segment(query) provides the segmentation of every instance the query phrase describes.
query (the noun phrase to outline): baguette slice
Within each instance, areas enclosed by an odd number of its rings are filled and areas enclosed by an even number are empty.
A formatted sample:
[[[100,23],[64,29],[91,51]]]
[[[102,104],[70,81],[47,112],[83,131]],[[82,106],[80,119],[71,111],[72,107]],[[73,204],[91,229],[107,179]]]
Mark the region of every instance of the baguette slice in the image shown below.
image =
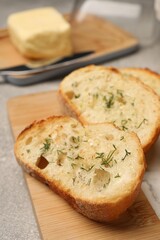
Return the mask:
[[[89,218],[97,221],[106,222],[114,220],[132,204],[138,194],[145,168],[144,154],[137,136],[133,133],[124,132],[116,128],[114,125],[105,123],[88,125],[83,125],[74,118],[66,117],[50,117],[50,118],[34,123],[28,127],[19,135],[15,144],[15,155],[18,161],[26,171],[43,182],[48,184],[50,188],[60,195],[76,210]]]
[[[160,74],[157,73],[147,68],[121,68],[123,69],[119,69],[121,73],[126,75],[133,76],[140,79],[142,82],[152,88],[159,97],[160,97]]]
[[[117,69],[113,69],[100,66],[87,66],[89,67],[82,68],[73,72],[63,79],[60,85],[59,92],[60,96],[66,107],[72,115],[77,117],[82,123],[92,123],[111,122],[113,123],[122,130],[127,131],[134,131],[138,136],[141,142],[144,151],[147,151],[157,138],[159,134],[160,126],[160,104],[158,96],[147,86],[137,79],[131,76],[121,74]]]

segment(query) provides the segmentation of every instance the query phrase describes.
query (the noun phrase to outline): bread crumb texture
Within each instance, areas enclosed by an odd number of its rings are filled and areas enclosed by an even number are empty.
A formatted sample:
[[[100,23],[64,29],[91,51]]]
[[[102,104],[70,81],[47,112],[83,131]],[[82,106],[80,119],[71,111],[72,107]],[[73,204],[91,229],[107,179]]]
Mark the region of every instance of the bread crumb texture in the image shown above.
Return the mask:
[[[159,134],[160,122],[160,104],[158,96],[148,87],[132,76],[121,74],[117,69],[109,69],[99,66],[90,66],[75,71],[66,77],[61,83],[59,91],[67,106],[74,111],[81,122],[94,123],[107,122],[111,122],[124,131],[134,131],[138,136],[144,149],[148,149],[148,146],[156,139]]]
[[[160,74],[157,73],[150,70],[151,69],[143,68],[145,69],[141,68],[124,68],[120,69],[121,73],[125,74],[126,75],[133,76],[139,79],[144,83],[153,89],[158,96],[160,97]]]
[[[109,221],[114,219],[131,205],[138,193],[142,179],[145,167],[143,152],[139,140],[135,134],[119,130],[111,124],[95,124],[83,126],[75,119],[68,117],[51,117],[46,120],[35,123],[21,133],[18,138],[15,145],[15,154],[20,164],[24,166],[36,175],[42,177],[52,188],[67,200],[69,195],[72,200],[70,204],[80,212],[92,219],[100,221]],[[102,207],[108,211],[101,216],[98,213]],[[118,204],[120,204],[118,209]]]

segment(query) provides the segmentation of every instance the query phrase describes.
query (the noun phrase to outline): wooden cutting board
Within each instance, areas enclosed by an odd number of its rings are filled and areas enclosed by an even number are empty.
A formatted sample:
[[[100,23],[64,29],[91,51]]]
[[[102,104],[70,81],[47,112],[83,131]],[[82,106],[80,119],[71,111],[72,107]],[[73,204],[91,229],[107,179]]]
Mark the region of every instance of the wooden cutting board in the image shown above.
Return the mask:
[[[135,202],[119,220],[111,224],[102,224],[90,220],[73,210],[66,202],[53,192],[45,185],[28,175],[24,174],[26,180],[38,223],[43,239],[48,240],[70,240],[74,239],[79,240],[122,240],[144,240],[151,239],[156,240],[160,239],[160,222],[143,193],[141,192]],[[63,115],[63,109],[58,100],[57,93],[52,91],[50,92],[46,92],[35,94],[20,96],[10,99],[8,103],[8,114],[14,138],[16,138],[22,129],[35,120],[41,119],[53,115]]]
[[[139,44],[137,39],[129,33],[108,21],[102,18],[91,15],[87,15],[80,20],[71,20],[70,16],[66,15],[67,20],[70,21],[72,30],[72,41],[73,45],[74,53],[77,53],[89,51],[94,51],[94,53],[85,57],[78,62],[84,65],[84,62],[91,63],[100,62],[107,60],[130,53],[136,50]],[[8,34],[7,29],[0,29],[0,69],[27,63],[29,60],[21,55],[12,44]]]

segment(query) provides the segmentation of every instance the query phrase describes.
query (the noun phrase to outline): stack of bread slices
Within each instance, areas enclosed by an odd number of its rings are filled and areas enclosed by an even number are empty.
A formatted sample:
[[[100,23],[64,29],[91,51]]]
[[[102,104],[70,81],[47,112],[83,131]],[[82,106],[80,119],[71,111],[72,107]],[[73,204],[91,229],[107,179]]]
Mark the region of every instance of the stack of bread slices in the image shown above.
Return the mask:
[[[27,171],[42,181],[48,184],[50,188],[63,197],[76,210],[91,219],[102,222],[109,222],[119,217],[134,202],[140,189],[146,165],[144,157],[144,152],[148,151],[159,136],[160,126],[160,102],[159,98],[160,92],[160,76],[150,70],[129,68],[119,69],[93,65],[76,70],[68,75],[61,83],[59,89],[59,95],[63,105],[67,112],[68,116],[61,116],[57,117],[53,116],[41,121],[35,122],[25,129],[18,137],[15,146],[15,154],[18,161],[24,168]]]

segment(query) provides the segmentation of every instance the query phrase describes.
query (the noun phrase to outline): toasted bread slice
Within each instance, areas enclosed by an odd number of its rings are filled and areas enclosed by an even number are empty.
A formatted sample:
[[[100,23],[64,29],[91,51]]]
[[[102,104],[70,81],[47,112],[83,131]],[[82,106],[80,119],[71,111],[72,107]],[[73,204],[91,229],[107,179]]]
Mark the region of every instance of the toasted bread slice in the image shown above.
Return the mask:
[[[66,117],[50,117],[50,118],[34,123],[28,127],[19,135],[15,144],[15,156],[20,164],[28,172],[43,182],[48,184],[50,188],[60,195],[76,210],[89,218],[97,221],[106,222],[114,220],[132,204],[138,194],[145,168],[144,154],[137,136],[133,133],[128,133],[120,130],[111,124],[104,123],[101,124],[83,125],[74,118]]]
[[[157,138],[159,134],[160,126],[160,104],[158,96],[150,88],[134,77],[122,74],[116,69],[110,69],[105,67],[92,65],[75,71],[70,74],[61,82],[59,90],[60,96],[70,113],[75,116],[83,123],[91,123],[112,122],[121,129],[125,131],[134,131],[140,139],[144,151],[147,151]]]
[[[141,81],[153,89],[158,96],[160,97],[160,74],[157,73],[147,68],[121,68],[123,69],[119,69],[121,73],[131,76],[133,76],[140,79]]]

